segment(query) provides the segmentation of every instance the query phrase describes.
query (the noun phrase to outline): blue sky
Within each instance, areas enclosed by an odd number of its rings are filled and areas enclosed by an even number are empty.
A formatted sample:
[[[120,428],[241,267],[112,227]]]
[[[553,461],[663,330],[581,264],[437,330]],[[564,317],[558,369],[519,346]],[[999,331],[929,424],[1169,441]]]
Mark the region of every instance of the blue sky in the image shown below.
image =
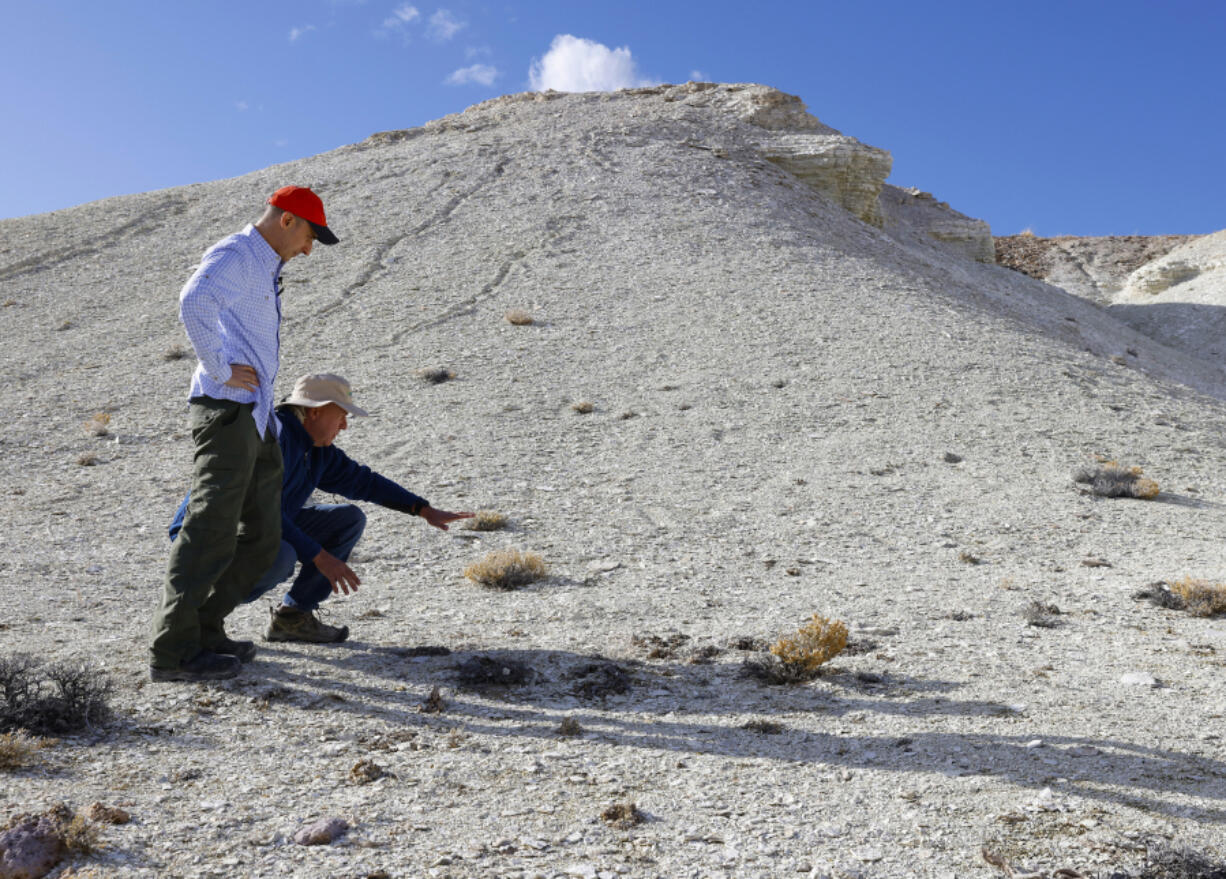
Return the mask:
[[[111,196],[229,177],[362,140],[374,131],[413,127],[488,98],[540,86],[609,87],[632,82],[753,81],[799,95],[823,122],[894,155],[893,184],[923,188],[1005,235],[1029,228],[1039,235],[1205,233],[1226,227],[1226,6],[1224,0],[957,2],[882,0],[875,2],[628,2],[623,3],[381,0],[105,0],[2,0],[0,18],[0,218],[43,212]]]

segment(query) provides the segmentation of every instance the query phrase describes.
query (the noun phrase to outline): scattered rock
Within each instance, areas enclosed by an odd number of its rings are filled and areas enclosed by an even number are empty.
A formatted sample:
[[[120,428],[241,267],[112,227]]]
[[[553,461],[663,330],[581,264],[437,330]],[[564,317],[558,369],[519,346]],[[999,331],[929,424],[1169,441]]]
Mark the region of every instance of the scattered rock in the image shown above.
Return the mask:
[[[1130,672],[1120,676],[1119,682],[1127,686],[1139,686],[1152,688],[1156,688],[1160,686],[1160,682],[1151,674],[1143,672]]]
[[[321,818],[300,828],[294,835],[293,839],[296,844],[305,846],[322,845],[328,845],[348,832],[350,828],[348,822],[340,818]]]
[[[509,686],[527,683],[534,679],[537,673],[526,664],[508,659],[496,660],[486,656],[477,655],[469,658],[455,667],[461,684],[469,687],[492,686]]]
[[[584,664],[569,675],[578,681],[573,691],[576,696],[587,700],[604,699],[611,695],[627,692],[631,685],[631,678],[623,668],[612,662],[603,661]]]
[[[446,706],[445,702],[442,697],[439,686],[435,685],[428,696],[419,707],[419,710],[424,713],[441,713],[445,710]]]
[[[62,834],[62,825],[53,816],[45,815],[20,815],[11,820],[6,828],[0,835],[0,879],[40,879],[53,870],[66,854],[67,850]]]
[[[130,813],[119,807],[108,806],[100,802],[94,802],[82,813],[91,821],[102,824],[121,825],[129,823],[131,819]]]

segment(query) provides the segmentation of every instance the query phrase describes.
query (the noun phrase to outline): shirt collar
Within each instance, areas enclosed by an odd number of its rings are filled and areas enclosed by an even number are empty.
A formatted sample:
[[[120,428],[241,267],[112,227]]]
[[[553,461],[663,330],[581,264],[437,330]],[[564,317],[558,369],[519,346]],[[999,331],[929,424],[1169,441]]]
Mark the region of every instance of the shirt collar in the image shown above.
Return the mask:
[[[275,276],[279,271],[284,262],[253,224],[248,224],[242,233],[248,239],[250,247],[261,267]]]

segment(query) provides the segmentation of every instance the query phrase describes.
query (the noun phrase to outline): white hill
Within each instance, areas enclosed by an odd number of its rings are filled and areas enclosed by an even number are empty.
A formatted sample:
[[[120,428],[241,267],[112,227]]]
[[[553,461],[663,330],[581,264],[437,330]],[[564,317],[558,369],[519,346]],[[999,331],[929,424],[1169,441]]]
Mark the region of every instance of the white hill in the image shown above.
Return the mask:
[[[1221,622],[1136,602],[1131,593],[1158,580],[1223,577],[1226,412],[1223,361],[1153,340],[1097,304],[991,263],[991,231],[920,191],[888,186],[889,154],[822,126],[797,100],[762,86],[690,84],[607,94],[515,94],[423,126],[238,178],[115,199],[0,223],[0,401],[9,417],[0,465],[8,603],[0,614],[4,651],[93,661],[114,673],[119,723],[95,738],[65,738],[1,797],[8,814],[103,799],[133,812],[98,859],[115,875],[758,876],[986,876],[982,845],[1036,869],[1132,869],[1147,833],[1208,849],[1220,839],[1226,796]],[[190,453],[183,402],[193,362],[164,357],[183,341],[175,296],[205,247],[256,217],[268,192],[289,182],[316,186],[342,243],[287,266],[280,393],[303,371],[339,371],[377,417],[351,425],[341,447],[446,509],[496,508],[512,517],[509,532],[445,534],[376,508],[358,551],[363,590],[329,608],[354,629],[350,642],[334,648],[269,645],[235,683],[204,688],[148,684],[146,641],[167,552],[164,526],[187,483]],[[768,687],[742,674],[743,647],[790,632],[816,612],[847,621],[855,648],[810,686]],[[506,544],[543,554],[553,576],[521,592],[485,593],[460,576],[465,563]],[[1142,467],[1164,490],[1151,502],[1092,497],[1069,477],[1095,455]],[[454,667],[477,654],[532,667],[535,682],[505,689],[465,689]],[[306,849],[287,842],[301,822],[322,815],[350,819],[349,843]],[[628,830],[604,824],[602,810],[632,800],[650,819]],[[257,606],[236,612],[230,633],[253,638],[268,612]],[[372,784],[351,784],[350,767],[369,758],[392,773]],[[98,411],[110,413],[109,436],[91,436],[80,425]],[[417,711],[436,684],[447,706],[441,715]],[[599,696],[618,675],[594,656],[618,663],[630,689]],[[417,372],[441,365],[456,378],[430,385]],[[445,645],[451,656],[410,656],[419,645]],[[533,314],[530,327],[505,321],[513,307]],[[556,732],[568,716],[585,732],[570,739]]]

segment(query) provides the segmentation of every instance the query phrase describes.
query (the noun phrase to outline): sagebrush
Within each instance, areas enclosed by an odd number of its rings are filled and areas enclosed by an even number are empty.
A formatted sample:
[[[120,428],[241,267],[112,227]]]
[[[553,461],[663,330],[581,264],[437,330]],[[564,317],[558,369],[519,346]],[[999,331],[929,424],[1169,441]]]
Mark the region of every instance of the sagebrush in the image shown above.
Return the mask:
[[[1075,482],[1089,485],[1091,493],[1104,497],[1129,497],[1141,499],[1150,499],[1160,494],[1160,488],[1157,482],[1148,478],[1144,478],[1142,468],[1135,466],[1125,466],[1113,460],[1108,460],[1097,466],[1084,467],[1074,473],[1073,478]]]
[[[1170,585],[1171,592],[1183,599],[1185,608],[1194,615],[1208,617],[1226,613],[1226,584],[1216,583],[1203,579],[1186,577]]]
[[[0,658],[0,731],[8,732],[20,729],[39,735],[79,732],[106,723],[111,717],[108,700],[114,685],[106,676],[80,663],[71,662],[45,663],[24,653]]]
[[[782,637],[771,646],[766,657],[747,660],[746,667],[751,673],[773,683],[789,684],[810,681],[820,674],[822,665],[844,650],[847,645],[848,635],[846,625],[840,621],[827,618],[815,613],[809,623],[799,628],[794,634]]]
[[[480,585],[495,589],[512,590],[539,580],[547,574],[547,567],[542,557],[534,553],[523,553],[515,549],[506,549],[493,552],[480,560],[471,564],[464,569],[464,576]]]
[[[18,731],[0,734],[0,771],[25,768],[36,762],[36,753],[46,745],[42,740],[30,736],[23,731]]]
[[[478,531],[489,531],[500,530],[506,527],[508,520],[506,515],[492,510],[478,510],[466,525],[467,529]]]

